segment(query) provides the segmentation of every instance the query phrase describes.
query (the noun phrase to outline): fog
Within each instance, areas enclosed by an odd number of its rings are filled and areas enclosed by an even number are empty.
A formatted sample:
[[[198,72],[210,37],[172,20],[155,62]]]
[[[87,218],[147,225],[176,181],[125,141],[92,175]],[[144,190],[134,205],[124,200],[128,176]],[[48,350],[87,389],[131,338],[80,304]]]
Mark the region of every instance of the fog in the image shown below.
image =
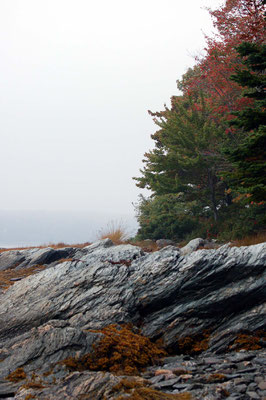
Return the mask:
[[[211,35],[213,30],[210,16],[203,6],[217,7],[222,1],[210,0],[192,0],[188,2],[173,0],[137,0],[133,2],[118,0],[109,1],[67,0],[0,0],[0,85],[1,148],[0,167],[1,174],[0,219],[0,245],[67,240],[73,242],[86,240],[86,232],[100,229],[108,221],[122,219],[131,229],[136,228],[132,203],[136,203],[141,190],[136,187],[133,176],[139,176],[142,165],[143,154],[153,146],[150,136],[157,129],[146,110],[158,111],[168,104],[172,95],[177,94],[176,82],[194,62],[194,56],[203,54],[205,33]]]

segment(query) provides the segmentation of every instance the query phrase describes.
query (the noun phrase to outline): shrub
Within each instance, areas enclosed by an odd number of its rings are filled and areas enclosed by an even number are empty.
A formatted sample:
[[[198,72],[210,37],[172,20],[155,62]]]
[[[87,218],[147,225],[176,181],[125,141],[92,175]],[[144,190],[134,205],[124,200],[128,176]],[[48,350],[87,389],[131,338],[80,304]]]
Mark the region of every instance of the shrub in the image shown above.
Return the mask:
[[[108,223],[106,228],[101,228],[98,235],[99,239],[105,239],[107,238],[111,239],[113,243],[117,244],[121,244],[125,242],[129,239],[129,233],[128,233],[126,228],[122,222],[118,222],[112,221]]]

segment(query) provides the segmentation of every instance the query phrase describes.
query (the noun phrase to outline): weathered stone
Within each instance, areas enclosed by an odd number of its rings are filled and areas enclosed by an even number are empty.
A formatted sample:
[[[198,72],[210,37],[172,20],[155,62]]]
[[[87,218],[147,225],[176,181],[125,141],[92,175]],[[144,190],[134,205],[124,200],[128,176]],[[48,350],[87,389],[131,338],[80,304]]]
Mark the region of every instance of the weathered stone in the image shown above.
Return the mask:
[[[243,392],[232,388],[238,378],[245,376],[246,382],[239,381],[237,386],[255,383],[247,388],[250,393],[256,392],[255,375],[263,375],[263,362],[255,360],[265,360],[264,352],[258,359],[258,352],[250,351],[220,355],[232,345],[240,332],[252,331],[265,328],[265,244],[239,248],[222,247],[216,250],[200,250],[187,254],[176,247],[168,246],[154,253],[146,254],[138,247],[129,245],[114,246],[108,239],[74,251],[73,260],[59,264],[49,258],[54,252],[35,249],[25,251],[24,256],[29,265],[44,257],[53,266],[17,282],[0,296],[0,377],[4,377],[18,367],[23,367],[27,373],[35,370],[44,371],[68,356],[79,356],[91,351],[93,344],[103,336],[92,331],[113,323],[132,323],[140,327],[142,333],[154,340],[160,338],[171,351],[179,351],[179,340],[196,335],[201,335],[206,329],[210,332],[208,352],[200,359],[189,356],[166,357],[162,362],[169,373],[163,376],[163,381],[153,381],[161,390],[173,392],[175,384],[180,384],[180,379],[187,379],[189,387],[197,392],[200,399],[210,396],[217,400],[216,386],[203,379],[208,371],[213,374],[225,371],[234,372],[225,375],[231,397],[241,398]],[[59,382],[52,386],[52,378],[46,382],[51,386],[38,391],[36,399],[70,399],[88,395],[93,397],[96,389],[108,399],[110,387],[118,381],[111,374],[95,373],[73,373],[67,381],[67,370],[59,369],[54,375]],[[22,388],[16,395],[17,400],[25,398],[31,391]],[[185,373],[172,379],[174,369],[184,369]],[[153,379],[156,369],[147,375]],[[5,395],[13,392],[6,387]],[[205,396],[202,384],[207,391]]]
[[[152,386],[155,388],[158,389],[164,388],[171,387],[178,383],[180,380],[180,378],[179,377],[175,377],[177,378],[161,381]]]
[[[100,400],[104,398],[111,399],[111,390],[122,378],[108,373],[96,372],[74,372],[64,379],[64,381],[55,386],[46,387],[35,392],[36,398],[39,400],[75,400],[79,398],[87,399]],[[15,395],[15,400],[24,400],[27,394],[33,393],[31,389],[22,389]]]
[[[18,251],[14,250],[15,251],[7,251],[0,253],[0,271],[6,270],[10,268],[14,268],[25,260],[25,256],[22,251]]]
[[[259,382],[258,386],[260,390],[266,390],[266,381],[263,381]]]
[[[181,250],[182,255],[187,255],[193,252],[199,248],[200,246],[204,246],[205,242],[205,240],[201,238],[198,238],[191,240],[188,244],[181,249]]]
[[[257,400],[256,399],[260,400],[260,396],[255,392],[251,391],[247,391],[247,395],[252,399],[253,399]]]

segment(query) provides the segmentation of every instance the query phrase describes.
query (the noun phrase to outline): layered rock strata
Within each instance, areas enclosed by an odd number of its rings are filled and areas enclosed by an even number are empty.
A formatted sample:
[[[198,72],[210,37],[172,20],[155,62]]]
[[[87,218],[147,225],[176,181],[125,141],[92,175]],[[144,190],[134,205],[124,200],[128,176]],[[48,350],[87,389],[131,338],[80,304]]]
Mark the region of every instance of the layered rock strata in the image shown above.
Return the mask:
[[[215,250],[194,250],[204,242],[197,239],[182,249],[170,245],[156,252],[147,254],[141,248],[130,245],[115,246],[107,239],[81,249],[56,250],[52,249],[26,250],[0,253],[0,269],[22,269],[45,263],[46,268],[17,282],[7,290],[3,290],[0,298],[0,398],[14,393],[20,385],[13,385],[4,378],[19,367],[29,374],[33,372],[44,374],[60,361],[71,356],[76,357],[92,351],[92,346],[101,339],[102,333],[92,332],[111,324],[131,323],[140,329],[141,333],[154,341],[160,338],[168,352],[175,354],[182,352],[187,338],[196,338],[204,344],[201,349],[219,357],[229,350],[233,351],[239,334],[261,332],[265,329],[265,311],[266,287],[265,282],[266,244],[238,248],[225,245]],[[70,379],[72,386],[77,379],[78,385],[95,374],[103,374],[92,372],[76,372]],[[118,382],[116,377],[104,374],[104,380]],[[60,258],[72,258],[60,264]],[[165,391],[168,387],[162,385],[158,390]],[[264,389],[254,387],[256,394]],[[65,375],[60,385],[63,391]],[[248,384],[245,394],[252,389]]]

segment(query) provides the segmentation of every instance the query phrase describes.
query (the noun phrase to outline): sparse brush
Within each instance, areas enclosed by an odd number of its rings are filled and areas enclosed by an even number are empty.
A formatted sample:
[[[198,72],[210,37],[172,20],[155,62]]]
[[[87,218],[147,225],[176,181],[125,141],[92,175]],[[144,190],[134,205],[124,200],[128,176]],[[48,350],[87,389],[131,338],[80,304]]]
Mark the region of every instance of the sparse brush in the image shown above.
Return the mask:
[[[261,232],[256,235],[251,236],[243,238],[243,239],[234,240],[231,245],[233,247],[237,247],[253,245],[261,243],[266,242],[266,232]]]
[[[112,240],[113,243],[117,244],[121,244],[127,242],[130,236],[127,230],[127,229],[122,222],[120,222],[112,221],[108,223],[106,228],[103,228],[99,230],[98,237],[100,239],[104,239],[108,238]]]
[[[145,252],[152,252],[160,250],[155,241],[149,240],[144,240],[142,241],[130,241],[129,243],[135,246],[141,247]]]
[[[67,247],[79,248],[83,248],[87,246],[91,245],[91,242],[78,243],[74,244],[67,244],[63,242],[61,242],[54,244],[53,243],[38,245],[40,246],[17,247],[9,248],[2,248],[0,249],[0,253],[10,251],[17,250],[21,250],[38,249],[47,248],[49,247],[55,249],[59,249]]]

